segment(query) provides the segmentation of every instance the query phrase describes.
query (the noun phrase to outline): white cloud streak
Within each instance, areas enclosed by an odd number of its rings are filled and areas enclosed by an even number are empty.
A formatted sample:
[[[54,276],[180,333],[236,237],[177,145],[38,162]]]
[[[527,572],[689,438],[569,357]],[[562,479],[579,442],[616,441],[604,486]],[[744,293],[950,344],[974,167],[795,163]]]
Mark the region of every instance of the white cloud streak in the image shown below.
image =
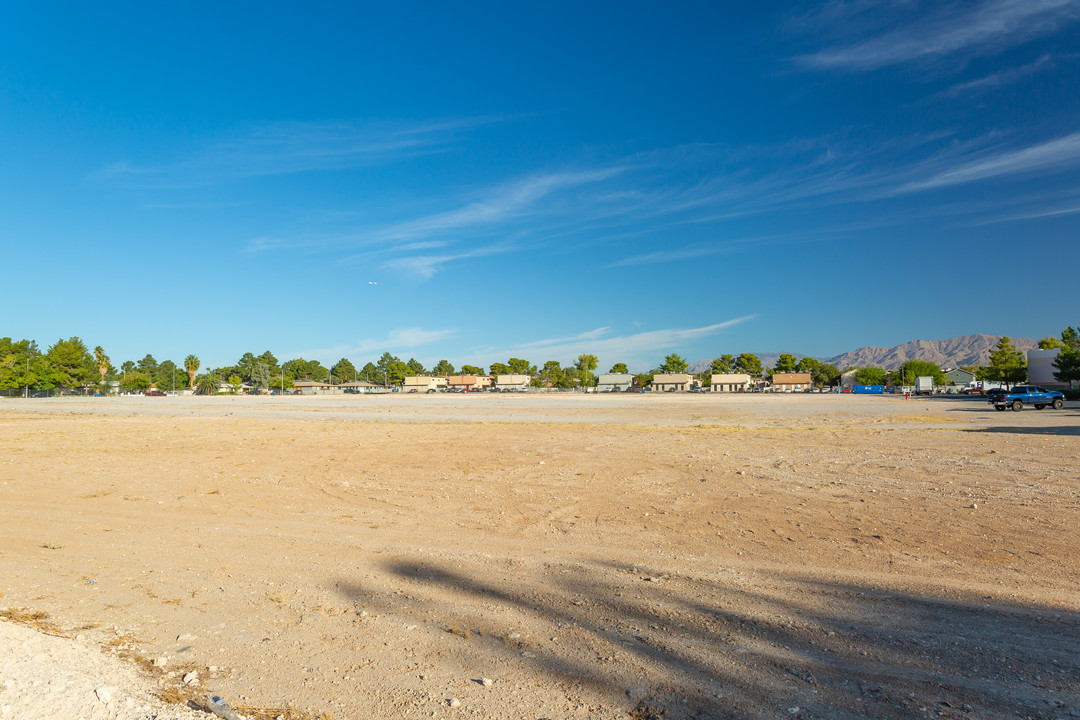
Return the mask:
[[[457,209],[432,215],[392,226],[378,235],[389,240],[408,239],[473,228],[505,221],[534,211],[538,202],[552,195],[575,187],[608,179],[621,172],[618,167],[597,170],[541,174],[515,181],[491,191],[487,197]]]
[[[342,358],[360,359],[373,353],[389,352],[395,354],[437,343],[455,336],[457,331],[452,329],[434,330],[427,330],[421,327],[393,329],[385,338],[361,340],[351,344],[341,345],[331,348],[309,349],[305,351],[285,354],[290,357],[301,357],[318,360],[324,363],[332,363]]]
[[[1042,171],[1054,172],[1077,167],[1080,163],[1080,131],[1064,137],[1019,149],[1004,149],[986,152],[973,159],[959,162],[955,166],[941,170],[924,179],[913,181],[896,188],[895,195],[980,181],[997,177]]]
[[[659,364],[665,354],[682,350],[685,345],[722,332],[754,319],[757,315],[749,315],[701,327],[687,328],[667,328],[614,337],[604,337],[611,328],[600,328],[568,338],[557,338],[535,341],[500,350],[489,350],[483,354],[483,362],[504,361],[510,357],[528,355],[529,361],[539,364],[550,359],[557,359],[561,362],[570,362],[580,354],[589,353],[597,355],[603,365],[623,361],[644,371]]]
[[[1080,3],[1076,0],[987,0],[978,3],[942,4],[929,11],[922,11],[915,5],[918,16],[894,29],[856,43],[827,49],[798,58],[799,62],[812,68],[868,71],[887,66],[938,58],[962,52],[984,54],[996,52],[1003,48],[1056,32],[1064,26],[1080,17]]]
[[[205,146],[190,149],[187,157],[169,163],[141,166],[119,161],[103,168],[92,175],[95,179],[127,183],[153,189],[182,189],[206,186],[254,177],[351,168],[419,155],[444,151],[459,132],[477,125],[493,121],[488,118],[473,118],[453,121],[418,124],[363,124],[351,122],[280,122],[257,126]]]
[[[931,97],[935,98],[954,98],[963,95],[975,95],[1018,82],[1046,68],[1054,66],[1053,57],[1047,54],[1032,62],[1018,67],[1005,70],[961,83],[955,84],[943,91]]]

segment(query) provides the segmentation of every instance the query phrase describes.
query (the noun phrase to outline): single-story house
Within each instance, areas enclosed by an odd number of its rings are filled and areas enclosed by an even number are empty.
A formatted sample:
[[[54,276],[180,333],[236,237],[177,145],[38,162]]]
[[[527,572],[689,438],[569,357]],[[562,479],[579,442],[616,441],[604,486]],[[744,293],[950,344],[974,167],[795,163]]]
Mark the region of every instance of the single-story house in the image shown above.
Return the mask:
[[[360,394],[366,394],[376,392],[381,392],[385,389],[383,385],[362,381],[351,381],[340,384],[336,387],[340,388],[342,392],[351,394],[354,392]]]
[[[798,392],[812,389],[812,378],[810,373],[774,373],[772,377],[772,384],[773,392]]]
[[[749,374],[743,373],[724,373],[720,374],[712,374],[710,380],[710,388],[712,392],[748,392],[751,388],[751,378]]]
[[[460,390],[465,392],[469,392],[492,387],[495,379],[491,376],[463,375],[457,376],[449,376],[446,378],[448,388],[452,390]]]
[[[495,379],[495,388],[500,391],[512,391],[516,390],[525,391],[529,386],[532,379],[531,375],[515,374],[498,374]]]
[[[294,382],[294,387],[299,390],[305,395],[314,395],[337,394],[341,392],[338,387],[325,381],[298,380]]]
[[[946,385],[965,387],[973,384],[976,379],[975,373],[962,369],[958,368],[949,370],[944,373],[946,380]]]
[[[688,373],[669,373],[667,374],[658,374],[654,375],[651,385],[654,391],[662,392],[673,391],[687,391],[696,384],[693,375]]]
[[[624,373],[606,373],[598,376],[598,381],[596,387],[596,392],[624,391],[628,391],[633,387],[634,377],[632,374]]]
[[[447,387],[447,378],[440,376],[409,376],[404,378],[402,386],[402,392],[410,393],[434,391],[439,389],[443,389]]]

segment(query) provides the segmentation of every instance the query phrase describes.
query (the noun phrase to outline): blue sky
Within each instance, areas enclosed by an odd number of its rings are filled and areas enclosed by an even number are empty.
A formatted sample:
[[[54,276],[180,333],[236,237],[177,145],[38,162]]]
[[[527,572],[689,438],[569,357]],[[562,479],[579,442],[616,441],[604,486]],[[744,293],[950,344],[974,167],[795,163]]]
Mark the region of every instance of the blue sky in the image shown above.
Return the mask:
[[[941,2],[853,0],[755,9],[752,3],[393,3],[386,6],[191,3],[173,7],[21,4],[7,8],[0,29],[0,242],[4,257],[1,334],[48,344],[73,334],[104,347],[116,363],[151,353],[160,361],[197,353],[207,367],[230,364],[245,352],[366,363],[387,350],[405,359],[486,365],[512,357],[568,363],[583,351],[645,371],[673,350],[697,362],[725,353],[786,351],[826,357],[859,347],[984,332],[1041,338],[1079,321],[1075,276],[1080,230],[1080,0],[997,0]]]

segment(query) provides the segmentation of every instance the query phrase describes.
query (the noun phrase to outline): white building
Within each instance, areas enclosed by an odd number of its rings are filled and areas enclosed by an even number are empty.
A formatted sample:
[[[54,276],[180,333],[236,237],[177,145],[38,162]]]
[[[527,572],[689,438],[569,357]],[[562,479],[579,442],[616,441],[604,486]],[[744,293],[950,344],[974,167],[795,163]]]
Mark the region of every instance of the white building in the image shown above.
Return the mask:
[[[607,373],[599,375],[596,390],[597,392],[624,391],[628,391],[633,387],[634,377],[632,374],[624,373]]]
[[[715,392],[746,392],[750,390],[751,386],[751,379],[749,374],[741,373],[724,373],[722,374],[712,374],[710,380],[710,391]]]
[[[1053,363],[1060,352],[1060,348],[1046,350],[1034,349],[1027,352],[1028,371],[1028,383],[1043,386],[1058,386],[1065,385],[1054,377],[1055,368]]]
[[[516,374],[500,374],[496,376],[495,389],[503,392],[510,391],[525,391],[530,385],[532,378],[530,375]]]

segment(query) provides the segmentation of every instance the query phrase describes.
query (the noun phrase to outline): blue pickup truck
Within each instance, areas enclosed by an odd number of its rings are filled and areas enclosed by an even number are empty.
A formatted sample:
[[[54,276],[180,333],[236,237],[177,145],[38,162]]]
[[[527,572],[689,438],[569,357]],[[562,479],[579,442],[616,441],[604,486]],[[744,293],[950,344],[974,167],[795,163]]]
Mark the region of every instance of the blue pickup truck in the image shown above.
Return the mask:
[[[1039,410],[1051,405],[1054,409],[1062,409],[1064,402],[1064,396],[1061,392],[1049,391],[1039,386],[1021,385],[1003,393],[988,394],[988,402],[992,404],[997,411],[1004,411],[1007,407],[1015,411],[1020,411],[1024,405],[1032,405]]]

